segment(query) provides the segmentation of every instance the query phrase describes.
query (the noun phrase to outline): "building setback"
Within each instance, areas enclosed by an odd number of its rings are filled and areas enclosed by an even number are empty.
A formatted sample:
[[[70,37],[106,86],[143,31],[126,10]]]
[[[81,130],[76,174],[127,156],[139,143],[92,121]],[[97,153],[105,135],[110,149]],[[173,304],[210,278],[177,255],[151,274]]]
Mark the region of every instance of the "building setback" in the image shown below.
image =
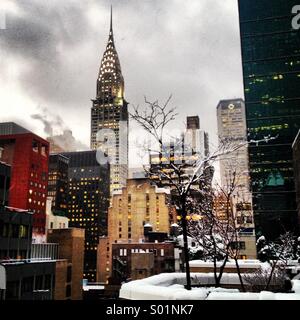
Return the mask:
[[[97,89],[96,98],[92,100],[93,104],[91,111],[91,149],[96,149],[101,148],[101,150],[111,157],[111,178],[110,176],[111,191],[119,189],[126,184],[126,180],[128,176],[128,110],[127,106],[128,104],[124,98],[124,81],[118,56],[115,46],[112,25],[112,14],[111,17],[110,29],[108,42],[102,59],[97,81]],[[106,137],[109,137],[109,143],[103,143]],[[101,132],[99,137],[97,132]]]
[[[14,123],[0,123],[0,140],[1,156],[0,161],[11,165],[11,176],[8,205],[12,207],[33,211],[33,239],[36,241],[44,241],[45,237],[46,209],[46,201],[48,181],[49,142],[23,128]]]
[[[96,279],[97,246],[99,241],[99,237],[107,235],[107,214],[109,203],[109,176],[110,172],[108,164],[104,165],[99,165],[96,158],[96,151],[84,151],[82,152],[75,152],[65,153],[61,154],[69,159],[69,164],[68,175],[69,179],[68,192],[68,210],[69,226],[72,227],[85,229],[85,243],[84,266],[84,277],[93,283]]]
[[[244,86],[248,138],[254,140],[261,140],[270,135],[277,139],[257,144],[252,144],[249,148],[249,159],[251,184],[256,232],[257,236],[264,234],[268,239],[275,239],[286,230],[298,232],[293,165],[292,156],[292,144],[300,126],[300,98],[299,94],[300,82],[300,41],[299,30],[293,30],[291,24],[293,18],[292,8],[298,2],[294,0],[276,0],[271,3],[267,0],[239,0],[239,10]]]

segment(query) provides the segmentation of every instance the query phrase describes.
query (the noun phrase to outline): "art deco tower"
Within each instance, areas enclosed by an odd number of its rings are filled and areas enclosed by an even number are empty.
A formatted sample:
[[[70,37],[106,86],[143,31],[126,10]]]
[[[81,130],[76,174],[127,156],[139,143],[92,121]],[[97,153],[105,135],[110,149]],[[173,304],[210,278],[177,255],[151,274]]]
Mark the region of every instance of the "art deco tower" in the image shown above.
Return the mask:
[[[128,173],[128,110],[127,106],[128,104],[124,98],[124,80],[122,75],[120,63],[117,52],[115,47],[112,24],[112,11],[111,9],[110,31],[107,45],[100,66],[97,82],[97,94],[96,99],[92,100],[93,104],[91,112],[91,148],[95,150],[99,148],[107,153],[113,160],[111,163],[111,172],[110,177],[111,191],[119,189],[123,186],[125,186]],[[108,148],[105,142],[109,131],[114,133],[113,140],[111,136],[107,139],[111,141]]]

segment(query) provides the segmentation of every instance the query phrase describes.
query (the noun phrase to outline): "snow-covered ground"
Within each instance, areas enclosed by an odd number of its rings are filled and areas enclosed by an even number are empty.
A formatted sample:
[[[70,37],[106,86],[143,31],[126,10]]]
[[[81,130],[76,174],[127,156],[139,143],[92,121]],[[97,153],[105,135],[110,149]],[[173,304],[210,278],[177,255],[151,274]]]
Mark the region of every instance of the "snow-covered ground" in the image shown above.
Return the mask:
[[[120,298],[135,300],[300,300],[300,280],[292,280],[294,293],[275,293],[264,291],[257,293],[245,293],[241,292],[237,289],[230,289],[207,287],[206,286],[214,283],[214,278],[213,273],[191,273],[191,278],[192,284],[202,284],[204,287],[200,288],[193,288],[189,291],[184,288],[185,278],[185,273],[164,273],[144,279],[132,281],[128,283],[123,284],[120,291]],[[222,284],[239,284],[238,274],[224,274],[221,281]]]

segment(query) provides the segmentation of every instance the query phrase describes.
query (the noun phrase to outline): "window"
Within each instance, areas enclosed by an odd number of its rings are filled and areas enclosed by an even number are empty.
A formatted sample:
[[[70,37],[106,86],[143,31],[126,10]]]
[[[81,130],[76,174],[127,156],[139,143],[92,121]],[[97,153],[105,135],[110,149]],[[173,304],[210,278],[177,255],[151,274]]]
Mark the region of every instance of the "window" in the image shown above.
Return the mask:
[[[43,290],[43,276],[41,275],[37,276],[36,275],[35,284],[35,290]]]
[[[240,241],[238,242],[232,242],[231,244],[231,248],[234,250],[245,250],[246,248],[245,243],[244,241]]]
[[[37,153],[38,153],[38,142],[34,140],[33,139],[32,146],[32,150]]]
[[[28,235],[28,227],[23,225],[20,225],[19,228],[19,238],[26,238]]]
[[[48,146],[42,145],[41,149],[41,153],[43,156],[47,156],[47,147]]]
[[[67,269],[67,282],[71,282],[72,274],[72,266],[68,266]]]

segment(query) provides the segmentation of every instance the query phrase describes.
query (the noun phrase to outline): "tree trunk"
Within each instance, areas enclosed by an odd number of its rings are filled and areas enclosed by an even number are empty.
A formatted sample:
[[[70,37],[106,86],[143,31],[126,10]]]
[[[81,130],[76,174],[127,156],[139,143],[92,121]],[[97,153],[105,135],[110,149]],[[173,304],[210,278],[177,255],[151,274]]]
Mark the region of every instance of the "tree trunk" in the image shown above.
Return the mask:
[[[183,249],[185,262],[186,282],[186,288],[187,290],[191,290],[191,280],[190,275],[189,256],[188,243],[187,232],[187,228],[186,215],[187,217],[185,205],[185,200],[183,197],[182,202],[182,210],[181,214],[182,218],[182,229],[183,233],[184,251]]]
[[[245,288],[241,274],[240,268],[238,262],[238,261],[235,257],[234,261],[235,259],[235,263],[236,265],[237,271],[241,286],[243,292],[247,291],[245,289]]]
[[[225,267],[227,263],[228,257],[228,255],[226,255],[222,265],[220,267],[218,278],[218,285],[220,286],[222,276],[224,272]]]

